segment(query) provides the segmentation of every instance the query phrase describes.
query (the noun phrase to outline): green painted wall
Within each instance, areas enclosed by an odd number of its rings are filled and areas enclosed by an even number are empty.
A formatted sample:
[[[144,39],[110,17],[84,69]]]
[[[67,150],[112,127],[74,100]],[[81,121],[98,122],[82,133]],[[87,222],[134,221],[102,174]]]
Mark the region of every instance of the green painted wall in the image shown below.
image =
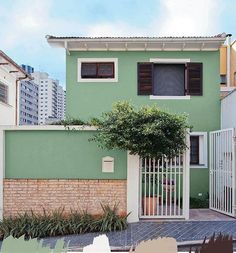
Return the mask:
[[[103,112],[111,109],[112,104],[116,101],[128,100],[133,104],[138,106],[155,103],[160,107],[172,112],[184,112],[188,114],[190,122],[193,126],[195,131],[212,130],[219,129],[220,125],[220,109],[219,68],[219,52],[71,52],[70,56],[67,55],[66,65],[67,81],[67,116],[78,117],[85,120],[91,117],[98,116]],[[137,96],[137,62],[147,62],[151,58],[189,58],[194,62],[203,62],[203,96],[192,96],[190,100],[150,100],[148,96]],[[84,83],[77,83],[77,58],[84,58],[89,57],[93,58],[106,57],[118,58],[118,75],[119,81],[116,83]]]
[[[192,131],[212,131],[220,128],[220,100],[219,77],[219,52],[71,52],[71,54],[66,56],[67,90],[67,116],[84,119],[85,120],[95,116],[99,116],[102,112],[110,110],[112,105],[116,101],[127,100],[137,106],[150,104],[154,104],[170,112],[180,113],[184,113],[188,114],[190,123],[193,127]],[[192,96],[190,100],[150,100],[148,96],[137,96],[137,62],[148,62],[150,58],[190,58],[192,62],[203,62],[203,96]],[[105,57],[118,58],[118,77],[119,81],[116,83],[77,83],[77,58],[87,58],[94,58]],[[208,193],[208,169],[200,169],[192,168],[190,182],[192,196],[197,197],[199,193]]]
[[[64,131],[6,131],[5,150],[5,154],[6,178],[35,178],[39,179],[48,178],[67,178],[90,179],[126,179],[127,175],[127,153],[120,151],[109,151],[98,148],[96,143],[87,141],[92,137],[95,132],[89,131],[70,131],[66,130]],[[115,166],[114,173],[102,173],[102,156],[112,156],[115,160]]]
[[[163,108],[171,112],[184,113],[188,113],[190,123],[193,127],[193,131],[210,131],[220,128],[220,111],[219,68],[219,52],[71,52],[70,56],[67,56],[66,66],[67,70],[67,116],[78,117],[85,120],[95,116],[99,116],[102,112],[110,110],[112,105],[116,101],[128,100],[133,104],[137,106],[154,103]],[[118,151],[108,151],[98,148],[96,144],[87,140],[95,133],[84,131],[80,132],[66,131],[6,131],[6,178],[57,178],[122,179],[127,178],[127,157],[126,152]],[[150,100],[148,96],[137,96],[137,62],[142,62],[149,61],[150,58],[189,58],[193,61],[198,62],[203,62],[203,96],[193,97],[189,100]],[[105,57],[118,58],[118,75],[119,81],[116,83],[77,83],[77,58],[88,57],[94,58]],[[208,169],[202,169],[192,168],[190,174],[190,179],[191,195],[197,197],[199,192],[204,193],[208,192]],[[102,157],[109,155],[115,157],[115,173],[111,174],[101,173],[101,161]]]

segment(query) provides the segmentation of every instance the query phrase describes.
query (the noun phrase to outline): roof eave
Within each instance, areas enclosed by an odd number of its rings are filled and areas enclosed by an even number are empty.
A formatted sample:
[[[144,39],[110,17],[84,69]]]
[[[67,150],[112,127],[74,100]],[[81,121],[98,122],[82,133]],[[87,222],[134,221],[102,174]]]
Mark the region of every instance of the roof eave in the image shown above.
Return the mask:
[[[68,51],[136,51],[149,51],[153,50],[162,51],[214,51],[218,50],[225,40],[225,38],[218,37],[214,38],[181,38],[155,39],[151,38],[149,39],[145,38],[145,39],[140,38],[136,39],[120,39],[112,38],[113,39],[106,38],[92,39],[70,38],[47,38],[48,43],[52,46],[64,48]],[[116,44],[116,47],[113,46]]]
[[[25,71],[15,62],[8,56],[2,51],[0,49],[0,57],[4,59],[4,63],[8,63],[6,64],[11,66],[10,67],[8,71],[9,71],[9,74],[13,74],[17,76],[16,78],[23,79],[27,79],[32,80],[32,78],[30,74],[29,74]]]

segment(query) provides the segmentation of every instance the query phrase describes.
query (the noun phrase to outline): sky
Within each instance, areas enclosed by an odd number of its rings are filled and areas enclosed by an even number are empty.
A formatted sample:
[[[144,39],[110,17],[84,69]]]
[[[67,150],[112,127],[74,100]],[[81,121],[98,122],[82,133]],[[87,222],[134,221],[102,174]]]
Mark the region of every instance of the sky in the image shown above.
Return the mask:
[[[236,38],[236,0],[122,0],[0,0],[0,50],[2,50],[19,64],[26,64],[34,67],[36,71],[45,71],[53,78],[59,80],[61,84],[65,87],[65,53],[63,49],[55,48],[51,48],[45,38],[46,35],[65,36],[186,36],[215,35],[224,32],[233,34],[233,39]]]

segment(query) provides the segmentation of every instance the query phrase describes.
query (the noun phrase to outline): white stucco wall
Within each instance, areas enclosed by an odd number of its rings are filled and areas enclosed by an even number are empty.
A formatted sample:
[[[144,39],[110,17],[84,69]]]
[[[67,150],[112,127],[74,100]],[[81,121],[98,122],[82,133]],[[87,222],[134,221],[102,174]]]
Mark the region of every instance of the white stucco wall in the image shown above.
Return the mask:
[[[11,74],[2,67],[0,65],[0,81],[4,84],[8,86],[8,104],[7,104],[0,102],[0,125],[15,125],[15,115],[16,109],[15,111],[16,104],[15,100],[16,94],[16,78],[14,78],[12,74]]]
[[[234,90],[234,91],[223,99],[221,101],[221,129],[231,128],[234,127],[236,128],[236,90]]]

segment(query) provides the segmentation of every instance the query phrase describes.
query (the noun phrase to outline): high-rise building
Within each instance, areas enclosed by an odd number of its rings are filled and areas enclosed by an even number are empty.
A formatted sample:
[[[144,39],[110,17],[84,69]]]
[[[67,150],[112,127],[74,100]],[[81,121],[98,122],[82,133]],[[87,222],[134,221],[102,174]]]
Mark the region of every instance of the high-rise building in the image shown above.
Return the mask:
[[[19,97],[20,95],[19,104],[19,124],[22,125],[37,125],[38,123],[38,85],[33,81],[35,80],[30,80],[26,81],[21,81],[20,84],[20,90]],[[35,69],[30,66],[26,65],[21,65],[24,70],[29,74],[32,74],[34,70]]]
[[[57,95],[57,115],[58,119],[62,120],[63,119],[65,118],[65,94],[66,94],[62,86],[58,86]]]
[[[26,65],[22,64],[21,66],[28,74],[32,74],[34,72],[34,68],[28,65]]]
[[[38,84],[39,90],[39,104],[38,102],[39,110],[39,123],[40,125],[45,124],[50,124],[50,123],[64,119],[64,107],[65,107],[64,102],[64,96],[60,95],[65,93],[64,92],[63,88],[59,85],[59,81],[54,79],[50,78],[48,74],[44,72],[35,72],[31,74],[34,79],[34,81]]]

